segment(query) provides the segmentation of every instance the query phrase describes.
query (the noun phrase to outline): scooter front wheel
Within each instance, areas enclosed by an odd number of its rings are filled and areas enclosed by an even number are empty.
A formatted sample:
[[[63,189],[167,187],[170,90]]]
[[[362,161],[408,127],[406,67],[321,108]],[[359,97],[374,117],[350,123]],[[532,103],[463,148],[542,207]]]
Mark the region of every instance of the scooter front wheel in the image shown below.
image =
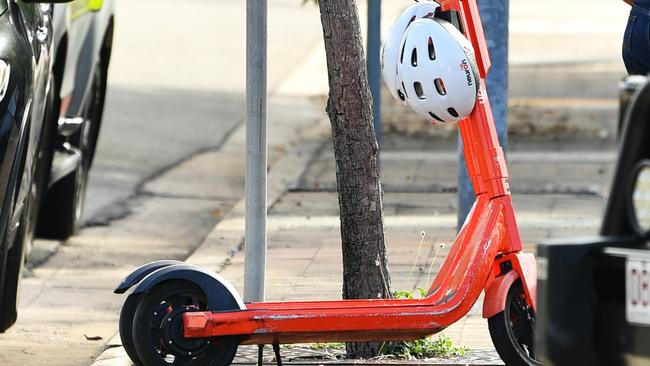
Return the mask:
[[[507,366],[538,366],[542,364],[536,358],[534,343],[534,338],[535,318],[533,310],[528,304],[525,297],[521,281],[518,280],[513,283],[508,292],[504,311],[499,313],[488,319],[488,324],[491,337],[498,353]]]
[[[135,349],[139,359],[144,365],[151,366],[181,365],[204,366],[228,366],[234,358],[238,345],[238,340],[233,337],[214,338],[208,339],[194,338],[190,339],[183,336],[183,313],[194,311],[208,311],[205,295],[199,287],[187,281],[174,280],[160,283],[142,298],[135,312],[132,331]],[[235,310],[233,309],[208,309],[212,310]]]

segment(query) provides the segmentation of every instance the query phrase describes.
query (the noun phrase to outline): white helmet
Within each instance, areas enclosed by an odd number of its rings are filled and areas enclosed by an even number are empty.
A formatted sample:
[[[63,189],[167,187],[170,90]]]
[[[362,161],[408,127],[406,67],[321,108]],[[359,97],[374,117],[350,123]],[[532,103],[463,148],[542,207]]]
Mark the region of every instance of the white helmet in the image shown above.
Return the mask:
[[[381,56],[381,68],[384,81],[394,98],[399,100],[405,104],[405,96],[402,90],[401,82],[398,80],[397,71],[397,64],[400,56],[402,39],[406,30],[411,23],[416,20],[427,16],[432,17],[440,6],[436,1],[425,1],[413,4],[404,10],[391,27],[387,38],[383,46]]]
[[[432,19],[427,18],[417,20],[410,25],[402,39],[402,48],[398,65],[398,78],[402,83],[406,101],[418,114],[434,122],[453,122],[458,121],[468,116],[474,108],[479,88],[480,79],[476,65],[473,49],[469,41],[449,22],[439,19]]]

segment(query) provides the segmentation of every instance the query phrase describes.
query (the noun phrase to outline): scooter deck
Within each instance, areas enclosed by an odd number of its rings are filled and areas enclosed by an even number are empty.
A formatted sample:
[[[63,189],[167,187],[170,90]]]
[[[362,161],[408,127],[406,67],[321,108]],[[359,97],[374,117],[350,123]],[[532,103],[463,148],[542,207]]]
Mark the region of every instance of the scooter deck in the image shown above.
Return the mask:
[[[204,338],[224,336],[240,336],[243,344],[311,342],[358,340],[414,339],[438,332],[464,316],[474,305],[490,276],[494,259],[499,254],[507,252],[510,245],[505,229],[505,222],[512,212],[509,195],[490,199],[478,199],[462,234],[457,239],[428,295],[422,299],[388,299],[285,302],[271,302],[251,303],[243,310],[224,312],[189,312],[184,314],[184,336]]]

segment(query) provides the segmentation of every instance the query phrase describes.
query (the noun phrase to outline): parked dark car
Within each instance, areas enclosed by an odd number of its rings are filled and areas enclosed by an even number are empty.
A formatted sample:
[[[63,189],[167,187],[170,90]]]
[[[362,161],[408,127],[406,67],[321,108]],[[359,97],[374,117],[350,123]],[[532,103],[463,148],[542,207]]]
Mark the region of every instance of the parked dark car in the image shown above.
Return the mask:
[[[0,64],[0,97],[0,113],[1,117],[0,128],[0,196],[2,197],[0,211],[0,329],[4,330],[15,322],[15,307],[16,287],[23,263],[25,242],[28,237],[30,211],[35,198],[30,189],[33,185],[42,186],[47,176],[47,158],[39,154],[50,129],[45,122],[52,106],[50,94],[52,58],[51,52],[52,16],[53,5],[3,0],[0,3]]]
[[[559,238],[538,244],[538,265],[536,349],[544,365],[584,365],[605,366],[650,365],[650,143],[650,77],[632,75],[624,82],[621,103],[621,128],[618,143],[618,155],[599,235],[577,238]]]
[[[17,297],[23,264],[35,234],[62,240],[75,233],[78,227],[86,180],[94,152],[103,110],[108,65],[112,41],[112,4],[99,0],[78,0],[64,5],[66,0],[37,1],[27,0],[0,0],[0,129],[0,194],[2,201],[0,212],[0,333],[15,323],[17,316]]]

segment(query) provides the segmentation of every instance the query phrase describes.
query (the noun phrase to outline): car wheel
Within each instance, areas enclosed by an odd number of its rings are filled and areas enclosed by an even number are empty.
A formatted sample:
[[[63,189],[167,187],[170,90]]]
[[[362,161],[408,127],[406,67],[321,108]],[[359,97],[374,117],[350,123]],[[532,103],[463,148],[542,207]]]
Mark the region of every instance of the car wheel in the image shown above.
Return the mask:
[[[95,68],[95,72],[93,76],[93,82],[91,92],[93,96],[88,112],[89,119],[93,121],[92,128],[88,129],[88,135],[86,136],[87,156],[89,157],[88,162],[88,168],[91,168],[93,162],[101,125],[103,118],[103,114],[106,94],[107,82],[107,69],[100,63]]]
[[[38,235],[45,238],[60,240],[65,240],[78,231],[79,227],[86,185],[87,175],[83,162],[82,162],[75,172],[67,176],[54,184],[49,190],[41,212]]]
[[[13,325],[17,318],[17,307],[20,284],[23,266],[25,262],[25,247],[31,243],[31,238],[27,235],[30,231],[28,218],[30,209],[28,203],[24,210],[19,223],[19,227],[13,239],[13,246],[8,250],[4,281],[2,285],[2,301],[0,301],[0,332],[3,332]],[[31,201],[28,197],[27,202]]]
[[[104,73],[100,67],[96,67],[90,92],[91,98],[85,107],[84,114],[85,122],[79,131],[69,138],[69,143],[81,151],[81,162],[75,172],[57,182],[50,188],[41,210],[41,217],[39,221],[38,234],[43,237],[60,240],[64,240],[78,232],[81,220],[89,171],[97,142],[103,107],[104,89],[103,85],[105,81]]]

